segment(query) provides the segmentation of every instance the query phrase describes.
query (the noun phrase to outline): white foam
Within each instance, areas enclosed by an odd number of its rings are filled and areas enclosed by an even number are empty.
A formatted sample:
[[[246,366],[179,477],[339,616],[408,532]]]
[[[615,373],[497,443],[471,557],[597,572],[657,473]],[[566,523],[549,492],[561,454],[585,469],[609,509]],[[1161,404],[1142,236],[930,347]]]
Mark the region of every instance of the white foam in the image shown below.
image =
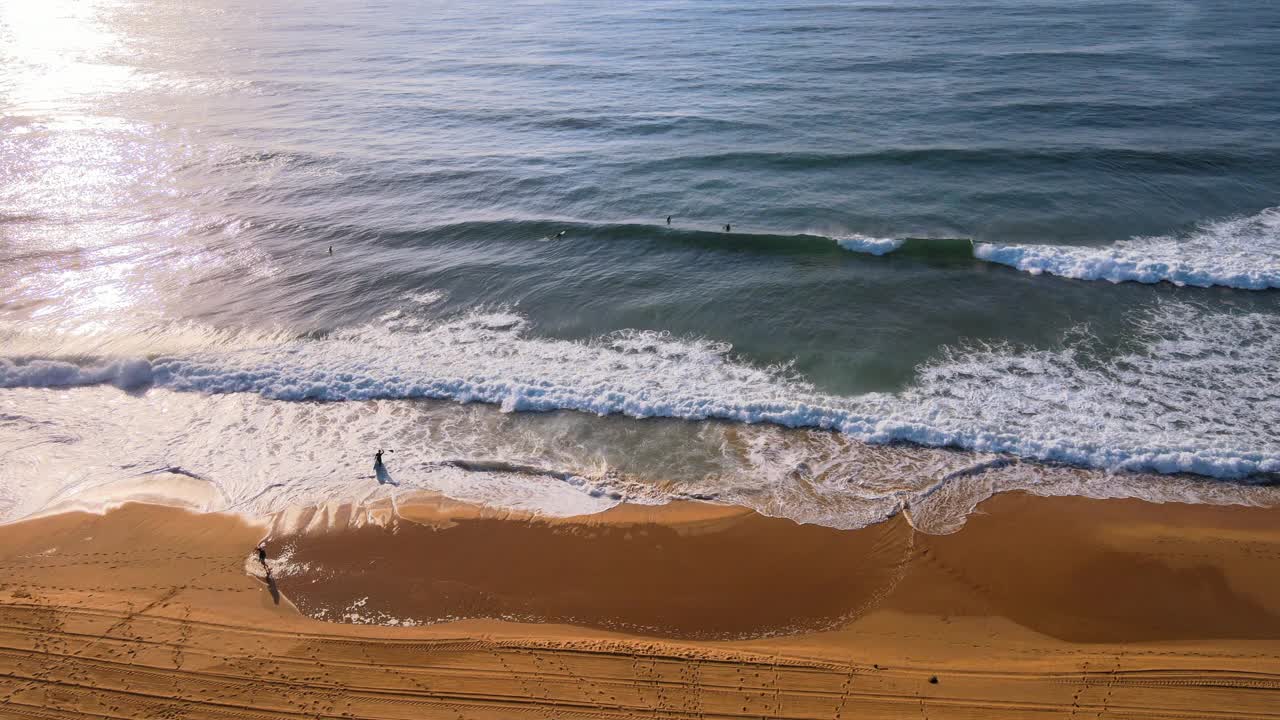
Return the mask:
[[[179,507],[196,512],[207,512],[219,510],[226,506],[225,498],[221,498],[218,487],[209,481],[174,473],[160,472],[122,479],[90,487],[76,488],[64,498],[56,497],[47,502],[38,514],[52,514],[73,511],[104,512],[129,502],[156,504]]]
[[[448,297],[448,293],[442,290],[427,290],[429,291],[413,292],[405,295],[406,299],[418,304],[425,305],[430,305],[438,303],[442,301]]]
[[[132,389],[152,384],[152,364],[143,358],[112,360],[97,364],[82,365],[67,361],[36,359],[21,361],[0,358],[0,388],[21,387],[53,387],[102,384],[110,384],[123,389]]]
[[[723,473],[706,481],[685,484],[685,488],[698,491],[713,490],[717,500],[750,507],[765,514],[840,528],[864,527],[906,510],[914,527],[934,534],[957,531],[978,504],[997,493],[1018,490],[1049,496],[1073,495],[1094,498],[1137,498],[1145,501],[1270,506],[1280,505],[1280,487],[1183,475],[1123,474],[1067,466],[1018,461],[1015,457],[904,445],[867,445],[841,434],[812,431],[801,432],[763,425],[741,433],[728,426],[721,449]]]
[[[253,394],[206,395],[154,389],[144,393],[126,393],[106,385],[83,388],[72,393],[19,388],[0,393],[0,523],[67,508],[100,512],[130,500],[175,505],[206,511],[228,511],[259,519],[300,505],[337,506],[395,499],[399,493],[431,490],[465,502],[550,515],[576,515],[598,512],[629,498],[604,483],[593,482],[591,465],[571,448],[546,448],[547,438],[503,427],[511,416],[480,406],[406,404],[398,401],[317,404],[270,401]],[[478,470],[449,463],[453,458],[504,458]],[[373,471],[373,451],[379,447],[393,448],[380,479]],[[531,472],[524,468],[548,468],[548,472]]]
[[[904,239],[890,238],[879,238],[855,234],[851,236],[833,238],[843,248],[850,251],[880,256],[890,253],[900,248],[904,243]]]
[[[727,344],[650,332],[621,332],[584,343],[529,336],[526,319],[512,312],[478,312],[406,332],[372,325],[276,345],[83,366],[35,361],[0,365],[6,387],[110,383],[132,388],[143,377],[159,388],[204,393],[253,393],[269,399],[338,401],[408,398],[431,398],[496,404],[505,411],[574,410],[602,415],[724,420],[837,430],[862,441],[877,443],[904,441],[1110,469],[1192,473],[1232,479],[1280,469],[1280,325],[1280,318],[1264,314],[1208,313],[1185,303],[1166,303],[1138,320],[1147,348],[1116,357],[1099,355],[1086,335],[1066,342],[1063,349],[1028,351],[1002,345],[953,350],[920,370],[913,386],[901,393],[844,397],[821,393],[783,367],[759,367],[734,358]]]
[[[978,259],[1010,266],[1032,274],[1046,273],[1072,279],[1148,283],[1169,282],[1177,285],[1202,287],[1219,286],[1252,290],[1280,288],[1280,208],[1271,208],[1252,216],[1205,224],[1186,236],[1139,237],[1103,247],[977,244],[973,252]]]

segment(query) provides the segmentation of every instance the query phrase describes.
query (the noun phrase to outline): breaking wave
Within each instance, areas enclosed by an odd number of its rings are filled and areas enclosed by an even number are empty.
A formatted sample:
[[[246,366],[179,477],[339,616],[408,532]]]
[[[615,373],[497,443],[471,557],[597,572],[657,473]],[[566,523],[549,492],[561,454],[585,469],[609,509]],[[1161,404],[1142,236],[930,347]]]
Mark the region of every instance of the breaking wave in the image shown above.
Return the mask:
[[[973,253],[980,259],[1009,266],[1033,274],[1045,273],[1074,279],[1148,283],[1169,282],[1179,286],[1211,287],[1216,286],[1253,290],[1280,288],[1280,208],[1271,208],[1253,216],[1205,224],[1186,236],[1141,237],[1118,242],[1108,247],[1083,247],[1040,245],[1009,245],[977,244]]]
[[[869,443],[905,442],[997,453],[1096,468],[1239,478],[1280,471],[1280,318],[1258,313],[1210,313],[1187,303],[1165,303],[1137,318],[1141,349],[1111,356],[1083,330],[1064,340],[1061,350],[1029,350],[1003,345],[951,348],[935,361],[918,369],[915,382],[904,392],[841,396],[822,392],[786,366],[758,366],[735,356],[727,344],[654,332],[623,331],[589,341],[553,340],[529,334],[525,317],[509,311],[478,311],[435,323],[404,316],[318,338],[300,338],[278,343],[130,360],[0,359],[0,387],[39,387],[108,384],[131,390],[149,386],[207,394],[250,393],[281,402],[424,398],[495,404],[507,412],[569,410],[606,415],[728,421],[835,430]]]
[[[1034,275],[1047,274],[1078,280],[1149,283],[1167,282],[1180,286],[1209,287],[1215,286],[1252,290],[1280,289],[1280,206],[1248,216],[1203,223],[1188,232],[1161,236],[1137,237],[1103,246],[1092,246],[985,243],[957,237],[882,237],[857,234],[826,236],[807,232],[798,234],[718,233],[641,225],[581,226],[573,232],[623,237],[632,239],[657,233],[674,240],[724,247],[726,243],[743,250],[818,252],[832,243],[848,252],[877,256],[896,254],[936,260],[970,259],[1008,266]],[[541,223],[528,232],[543,231]]]
[[[972,243],[972,256],[979,260],[1004,265],[1035,275],[1048,274],[1074,279],[1096,281],[1152,283],[1168,282],[1178,286],[1210,287],[1215,286],[1252,290],[1280,289],[1280,208],[1270,208],[1255,215],[1203,224],[1184,235],[1133,238],[1102,247],[1050,245]],[[846,250],[879,256],[909,248],[920,254],[929,255],[953,252],[960,246],[950,239],[905,238],[873,238],[856,235],[848,238],[835,238],[835,242]]]
[[[838,245],[845,249],[850,251],[880,256],[896,251],[904,244],[905,240],[894,238],[878,238],[859,235],[853,235],[849,237],[835,239]]]

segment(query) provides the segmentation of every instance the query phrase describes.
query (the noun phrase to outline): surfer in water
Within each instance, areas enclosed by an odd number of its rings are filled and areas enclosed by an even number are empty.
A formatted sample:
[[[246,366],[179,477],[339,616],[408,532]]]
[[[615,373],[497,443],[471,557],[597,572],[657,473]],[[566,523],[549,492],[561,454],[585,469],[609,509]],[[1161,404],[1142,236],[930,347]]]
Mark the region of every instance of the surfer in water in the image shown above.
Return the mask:
[[[727,232],[731,232],[731,225],[729,224],[725,224],[724,227],[724,231]]]
[[[666,218],[666,223],[668,226],[671,225],[672,216],[668,215]]]
[[[383,461],[383,457],[384,451],[379,448],[375,454],[375,461],[374,465],[375,471],[385,467]],[[391,452],[390,450],[385,452]]]
[[[328,248],[328,254],[331,255],[333,254],[333,247],[331,244]]]

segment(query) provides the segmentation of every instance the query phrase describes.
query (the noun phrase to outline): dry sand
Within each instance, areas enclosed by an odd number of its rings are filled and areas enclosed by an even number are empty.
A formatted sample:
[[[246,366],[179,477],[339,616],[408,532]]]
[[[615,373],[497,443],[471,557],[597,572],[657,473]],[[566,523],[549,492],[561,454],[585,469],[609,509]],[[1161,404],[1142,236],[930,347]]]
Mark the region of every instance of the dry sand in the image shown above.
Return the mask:
[[[556,521],[509,517],[430,499],[401,509],[400,522],[334,530],[272,538],[278,585],[266,582],[251,552],[265,531],[236,518],[133,503],[103,515],[69,513],[0,527],[0,716],[30,718],[507,718],[512,717],[645,718],[1021,718],[1026,717],[1235,718],[1280,717],[1280,510],[1009,495],[990,499],[960,532],[942,537],[917,533],[903,517],[860,531],[835,531],[703,504],[617,509],[599,516]],[[533,623],[473,619],[409,628],[322,622],[299,613],[305,611],[423,619],[455,615],[504,615],[545,621]]]

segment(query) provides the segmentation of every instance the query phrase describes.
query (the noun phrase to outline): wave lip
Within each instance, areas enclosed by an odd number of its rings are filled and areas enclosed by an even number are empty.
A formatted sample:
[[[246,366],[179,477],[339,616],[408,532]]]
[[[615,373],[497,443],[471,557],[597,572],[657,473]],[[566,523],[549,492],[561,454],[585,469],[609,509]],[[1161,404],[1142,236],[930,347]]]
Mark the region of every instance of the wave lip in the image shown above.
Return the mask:
[[[835,238],[838,245],[847,250],[878,256],[884,255],[898,250],[904,243],[904,239],[892,238],[878,238],[855,234],[848,237]]]
[[[133,358],[112,360],[97,364],[82,365],[67,361],[47,359],[33,359],[22,361],[0,358],[0,388],[29,387],[65,387],[87,385],[110,384],[125,390],[132,390],[150,385],[153,381],[153,366],[147,359]]]
[[[1086,247],[1010,244],[977,244],[974,248],[974,257],[1037,275],[1045,273],[1072,279],[1147,283],[1169,282],[1179,286],[1209,287],[1216,286],[1250,290],[1280,289],[1280,208],[1271,208],[1252,216],[1204,224],[1186,237],[1142,237],[1118,242],[1107,247]]]

